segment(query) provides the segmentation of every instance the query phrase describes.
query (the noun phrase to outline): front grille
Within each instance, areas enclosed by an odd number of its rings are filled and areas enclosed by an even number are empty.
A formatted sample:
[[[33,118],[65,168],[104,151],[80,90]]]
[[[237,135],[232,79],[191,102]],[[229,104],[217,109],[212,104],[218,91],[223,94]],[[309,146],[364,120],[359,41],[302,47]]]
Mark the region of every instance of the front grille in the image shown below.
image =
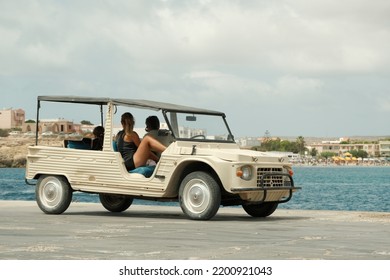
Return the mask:
[[[260,187],[282,187],[284,186],[284,180],[285,176],[280,175],[268,176],[264,177],[263,184],[262,186],[261,185],[261,181],[262,175],[266,174],[275,173],[279,173],[279,174],[283,172],[283,168],[258,168],[257,171],[257,186]]]

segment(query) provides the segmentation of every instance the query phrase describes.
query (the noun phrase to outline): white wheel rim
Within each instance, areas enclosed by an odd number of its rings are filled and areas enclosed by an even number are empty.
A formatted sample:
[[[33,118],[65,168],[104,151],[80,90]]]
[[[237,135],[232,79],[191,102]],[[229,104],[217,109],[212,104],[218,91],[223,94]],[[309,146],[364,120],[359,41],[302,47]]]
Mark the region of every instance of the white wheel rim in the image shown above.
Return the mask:
[[[201,213],[207,209],[210,203],[211,198],[209,189],[206,183],[199,179],[191,179],[185,186],[183,194],[184,203],[189,210],[193,213]]]
[[[63,192],[61,184],[58,180],[54,179],[52,179],[47,182],[44,185],[41,189],[40,194],[43,203],[48,207],[54,207],[60,203],[63,195]]]

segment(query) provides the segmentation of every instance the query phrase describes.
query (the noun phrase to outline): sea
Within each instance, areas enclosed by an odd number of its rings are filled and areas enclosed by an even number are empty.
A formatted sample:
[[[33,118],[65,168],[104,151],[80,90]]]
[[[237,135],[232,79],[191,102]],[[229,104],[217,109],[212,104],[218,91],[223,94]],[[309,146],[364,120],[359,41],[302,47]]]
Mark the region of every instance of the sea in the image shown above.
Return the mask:
[[[297,166],[293,168],[295,185],[303,188],[295,193],[289,202],[278,205],[280,209],[320,210],[357,211],[390,212],[390,166],[325,166],[321,167],[317,166]],[[8,200],[31,201],[35,201],[35,186],[27,185],[24,180],[25,172],[25,168],[0,168],[0,200]],[[73,196],[73,202],[82,202],[99,203],[98,195],[76,192]],[[135,200],[133,204],[163,205],[178,206],[178,203],[172,202],[158,202],[139,200]]]

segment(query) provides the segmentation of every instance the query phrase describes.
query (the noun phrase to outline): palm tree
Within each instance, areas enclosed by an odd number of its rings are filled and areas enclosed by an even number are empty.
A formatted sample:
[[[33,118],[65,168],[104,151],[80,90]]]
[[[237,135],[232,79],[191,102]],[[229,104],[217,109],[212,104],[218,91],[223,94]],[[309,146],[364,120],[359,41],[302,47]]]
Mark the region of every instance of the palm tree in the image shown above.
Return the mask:
[[[303,136],[299,136],[296,140],[296,142],[299,154],[304,154],[306,147],[305,149],[306,144]]]

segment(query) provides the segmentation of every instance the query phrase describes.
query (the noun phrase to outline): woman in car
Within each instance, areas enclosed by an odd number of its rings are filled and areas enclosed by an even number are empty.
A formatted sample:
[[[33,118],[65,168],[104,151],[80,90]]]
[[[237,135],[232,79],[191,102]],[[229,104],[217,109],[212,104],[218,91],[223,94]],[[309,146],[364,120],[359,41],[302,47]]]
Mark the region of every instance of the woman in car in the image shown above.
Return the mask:
[[[135,122],[132,114],[126,111],[121,117],[121,122],[123,130],[118,133],[116,137],[117,146],[118,150],[121,154],[125,162],[126,169],[129,171],[142,166],[146,165],[147,160],[151,159],[157,162],[159,158],[151,150],[161,153],[167,148],[151,136],[145,136],[141,141],[138,135],[134,130],[134,126]]]

